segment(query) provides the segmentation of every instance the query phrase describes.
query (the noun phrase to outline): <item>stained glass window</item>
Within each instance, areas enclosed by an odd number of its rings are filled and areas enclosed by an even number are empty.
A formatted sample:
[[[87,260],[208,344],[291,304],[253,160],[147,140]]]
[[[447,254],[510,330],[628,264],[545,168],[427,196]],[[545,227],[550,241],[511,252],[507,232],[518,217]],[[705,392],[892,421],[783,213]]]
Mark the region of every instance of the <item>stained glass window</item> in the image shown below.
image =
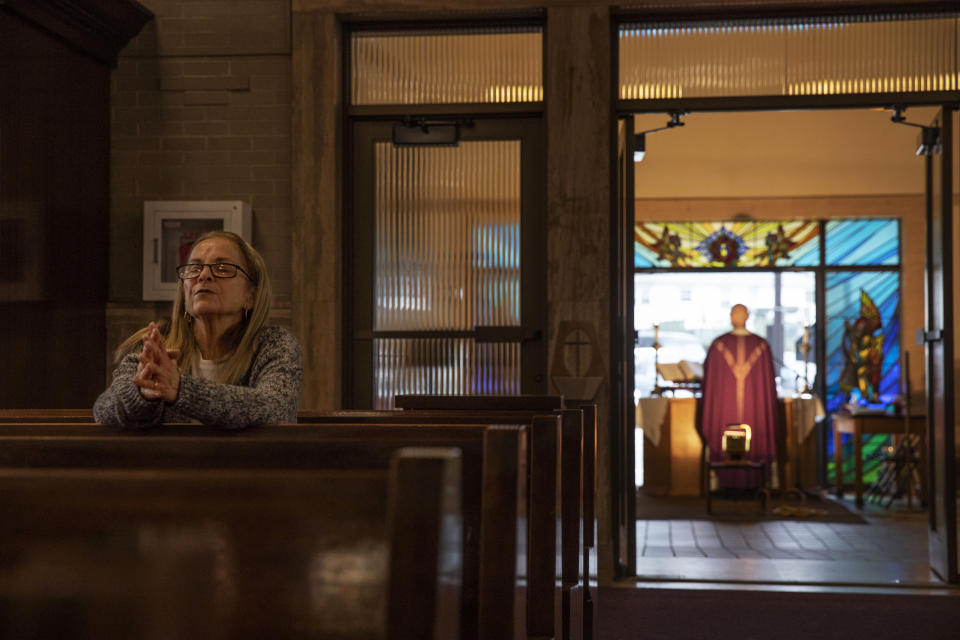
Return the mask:
[[[895,271],[878,272],[835,272],[826,274],[827,333],[826,338],[826,408],[828,413],[839,411],[846,402],[851,401],[880,410],[892,402],[900,390],[900,359],[899,274]],[[877,457],[871,455],[887,444],[888,435],[873,435],[863,443],[864,459],[864,482],[871,482],[878,465]],[[853,467],[852,451],[845,451],[844,475],[852,481]],[[828,477],[833,477],[833,438],[828,437]],[[845,436],[845,448],[853,446],[850,437]]]
[[[789,221],[746,221],[671,223],[637,222],[634,228],[635,268],[667,267],[682,268],[780,267],[815,266],[819,261],[819,223],[811,220]]]
[[[895,272],[843,272],[826,274],[827,360],[827,411],[837,411],[851,393],[864,404],[883,405],[892,401],[899,392],[900,327],[899,314],[899,274]]]
[[[899,221],[888,219],[857,219],[853,220],[834,220],[826,223],[825,241],[826,259],[827,265],[895,265],[899,263]]]
[[[826,327],[816,340],[825,339],[824,402],[828,414],[841,410],[849,401],[882,412],[900,392],[900,237],[899,219],[856,219],[841,220],[685,222],[681,223],[637,222],[634,228],[634,266],[637,272],[634,314],[639,339],[635,351],[635,397],[647,396],[655,381],[644,339],[651,331],[652,322],[658,324],[663,337],[676,330],[693,338],[704,330],[711,335],[718,331],[703,317],[707,309],[731,305],[730,290],[743,298],[747,290],[728,270],[750,268],[778,272],[785,267],[800,273],[776,273],[778,277],[803,276],[813,281],[814,271],[823,274]],[[765,306],[794,316],[781,318],[780,325],[791,325],[791,337],[766,327],[761,333],[776,343],[784,365],[781,369],[781,394],[794,378],[797,386],[808,371],[818,376],[816,363],[809,369],[789,347],[811,317],[816,317],[812,296],[809,301],[751,302],[758,316],[763,315]],[[873,482],[880,466],[880,450],[889,444],[889,435],[864,436],[863,449],[863,482]],[[844,481],[852,484],[854,468],[851,436],[844,435]],[[655,294],[657,288],[667,289],[682,309],[675,319],[666,312],[671,306]],[[833,437],[826,433],[826,477],[834,478]],[[725,269],[728,273],[706,274],[684,274],[684,269]],[[709,278],[722,277],[724,285],[711,287]],[[816,390],[821,388],[818,380],[810,380]],[[821,241],[825,260],[820,263]]]

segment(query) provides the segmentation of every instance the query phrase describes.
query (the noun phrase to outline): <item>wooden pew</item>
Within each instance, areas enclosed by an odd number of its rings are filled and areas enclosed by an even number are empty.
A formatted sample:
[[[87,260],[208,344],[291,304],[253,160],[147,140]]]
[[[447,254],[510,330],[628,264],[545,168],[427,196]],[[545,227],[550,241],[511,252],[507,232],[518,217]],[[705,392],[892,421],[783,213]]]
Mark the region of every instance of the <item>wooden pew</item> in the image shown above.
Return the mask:
[[[566,438],[566,445],[558,450],[558,463],[566,470],[559,475],[561,502],[558,506],[561,533],[559,542],[561,561],[560,575],[552,574],[562,583],[556,608],[551,600],[531,598],[528,609],[528,632],[535,637],[592,637],[593,621],[593,599],[589,589],[590,550],[593,546],[595,469],[596,407],[590,406],[583,410],[554,410],[554,414],[562,417],[561,438]],[[409,407],[437,406],[462,408],[458,410],[440,409],[429,410],[407,409],[400,411],[345,411],[329,413],[301,413],[300,421],[333,421],[360,416],[366,420],[455,421],[500,422],[529,421],[543,415],[539,407],[563,404],[558,396],[534,397],[533,403],[538,409],[524,411],[516,409],[525,396],[467,396],[463,397],[411,396],[398,396],[398,404]],[[530,547],[544,544],[544,537],[531,537]],[[536,570],[528,565],[528,574],[537,576]]]
[[[579,412],[568,412],[564,424],[563,415],[514,411],[471,413],[459,411],[382,411],[348,410],[346,411],[301,413],[300,420],[307,424],[334,424],[361,420],[381,424],[415,424],[419,425],[449,423],[507,424],[526,423],[530,429],[527,463],[529,495],[528,532],[526,542],[527,611],[527,635],[532,638],[551,638],[559,635],[562,624],[557,618],[562,607],[555,603],[556,585],[563,575],[557,571],[557,551],[566,565],[568,574],[576,571],[577,540],[572,534],[579,522],[578,500],[572,492],[579,487],[573,473],[566,475],[566,508],[558,499],[562,479],[560,473],[561,443],[564,430],[570,435],[579,425]],[[568,444],[567,464],[576,463],[575,448]],[[558,537],[558,520],[567,535]],[[564,539],[567,544],[566,554],[562,549]]]
[[[12,467],[139,468],[350,469],[383,467],[393,451],[402,446],[456,446],[462,450],[462,486],[464,535],[462,637],[507,638],[515,636],[514,624],[523,630],[524,592],[517,588],[517,532],[525,532],[525,523],[518,518],[526,513],[526,429],[521,426],[496,426],[453,424],[421,425],[374,425],[354,422],[328,425],[281,425],[229,432],[191,425],[169,425],[145,431],[116,432],[99,425],[63,424],[0,424],[0,466]]]
[[[563,396],[541,395],[448,395],[407,394],[394,396],[396,409],[475,411],[532,411],[547,412],[564,409]]]
[[[458,396],[436,395],[397,395],[395,401],[398,409],[440,411],[467,411],[491,413],[508,418],[509,412],[514,411],[521,415],[537,414],[547,411],[558,412],[564,408],[563,396],[518,395],[514,396],[488,396],[476,395]],[[584,489],[583,504],[585,520],[595,524],[585,528],[584,536],[586,545],[593,549],[595,542],[596,436],[597,432],[597,405],[589,404],[578,407],[583,413],[583,459]],[[308,422],[320,412],[302,412],[299,421]],[[373,412],[369,415],[388,413],[392,412]],[[445,414],[453,417],[461,414]]]
[[[565,639],[573,637],[592,638],[594,625],[593,598],[589,588],[590,564],[590,549],[594,548],[595,512],[597,406],[590,405],[574,410],[565,410],[562,396],[518,395],[514,396],[476,395],[397,395],[394,404],[405,411],[454,411],[454,415],[467,413],[473,419],[486,419],[507,409],[530,415],[548,409],[563,416],[563,452],[571,452],[571,456],[561,453],[561,512],[561,544],[561,637]]]
[[[459,538],[459,452],[448,449],[402,449],[395,452],[388,469],[318,470],[0,468],[0,548],[5,556],[0,568],[0,637],[193,638],[292,637],[341,638],[421,638],[458,637],[460,553]]]
[[[541,410],[479,410],[468,412],[461,410],[344,410],[328,412],[310,411],[301,411],[297,420],[302,424],[327,424],[360,420],[368,420],[378,423],[390,422],[403,424],[426,421],[435,422],[440,421],[478,423],[528,423],[535,417],[545,415]],[[582,453],[584,538],[585,544],[590,548],[595,548],[595,519],[597,405],[586,405],[569,413],[571,421],[575,421],[576,412],[582,412],[583,448]],[[553,410],[554,415],[563,415],[563,410]]]
[[[66,422],[87,423],[94,423],[92,409],[0,409],[0,423],[62,423]]]
[[[528,632],[534,637],[555,635],[553,603],[538,593],[540,585],[552,584],[557,577],[553,564],[537,558],[553,557],[557,546],[561,547],[561,579],[564,585],[559,634],[565,638],[578,631],[584,637],[590,637],[593,625],[593,599],[589,590],[590,551],[595,545],[595,476],[596,406],[589,405],[580,410],[570,410],[564,419],[565,431],[568,435],[566,452],[577,451],[570,436],[579,421],[582,432],[579,470],[575,474],[567,454],[566,471],[562,476],[566,508],[559,507],[562,534],[558,545],[555,539],[533,532],[553,530],[539,524],[535,517],[552,519],[554,515],[541,509],[530,515],[530,539],[536,542],[531,545],[527,570],[531,596],[528,600]],[[301,423],[327,424],[346,423],[362,420],[383,424],[392,423],[410,424],[417,421],[442,422],[498,423],[531,422],[537,414],[563,405],[561,396],[398,396],[398,404],[405,406],[462,407],[458,410],[301,412]],[[531,477],[531,505],[547,504],[539,497],[554,490],[547,480],[534,483]],[[57,410],[40,410],[26,416],[21,411],[18,416],[37,421],[57,417]],[[539,458],[551,455],[548,436],[541,436]],[[570,629],[571,608],[575,605],[577,618],[582,618],[582,629]],[[7,417],[0,411],[0,425],[5,419],[15,419],[17,412],[8,412]],[[473,568],[467,565],[464,576],[473,576]],[[580,548],[580,558],[574,557],[574,548]],[[534,408],[523,410],[517,408],[528,404]],[[575,514],[572,505],[581,501]],[[58,410],[70,414],[73,410]]]

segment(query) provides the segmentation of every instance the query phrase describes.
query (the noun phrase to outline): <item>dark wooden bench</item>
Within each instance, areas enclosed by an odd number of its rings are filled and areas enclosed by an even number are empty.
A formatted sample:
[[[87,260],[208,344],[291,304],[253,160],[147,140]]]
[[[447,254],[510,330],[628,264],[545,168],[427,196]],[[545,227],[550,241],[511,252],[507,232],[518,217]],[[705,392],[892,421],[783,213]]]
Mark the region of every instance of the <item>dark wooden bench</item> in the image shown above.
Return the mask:
[[[387,468],[303,470],[245,469],[178,469],[0,468],[0,550],[0,633],[1,637],[192,638],[295,637],[375,638],[404,637],[429,639],[458,636],[460,556],[459,535],[459,452],[449,449],[399,449]]]
[[[565,456],[557,454],[549,436],[532,437],[530,451],[539,446],[539,460],[553,454],[565,470],[560,475],[561,492],[564,498],[553,512],[540,508],[529,513],[528,567],[528,632],[534,637],[555,635],[555,614],[552,600],[541,595],[540,585],[552,585],[558,578],[562,584],[559,629],[559,636],[566,638],[580,630],[571,628],[571,617],[582,618],[582,636],[590,637],[593,624],[593,599],[589,590],[590,550],[595,547],[596,406],[590,405],[566,412],[563,429],[567,442],[562,452],[580,452]],[[452,409],[385,411],[300,412],[300,422],[311,424],[334,424],[367,421],[379,424],[402,424],[452,422],[509,424],[519,422],[531,424],[535,416],[552,411],[562,416],[563,399],[558,396],[398,396],[398,405],[413,407],[460,407]],[[555,491],[556,479],[543,471],[544,465],[530,464],[530,472],[540,468],[540,481],[533,475],[530,479],[531,505],[545,505],[541,497]],[[40,422],[66,412],[73,420],[74,410],[43,410],[32,412],[28,419]],[[559,512],[561,537],[557,543],[552,523]],[[545,558],[553,558],[559,546],[561,553],[560,574],[556,573],[556,563]],[[474,574],[468,558],[464,578]],[[574,457],[581,458],[574,471]],[[0,411],[0,427],[6,417]]]
[[[0,467],[58,468],[197,469],[222,468],[245,469],[361,469],[385,467],[392,452],[403,446],[457,446],[462,452],[463,540],[462,637],[514,637],[513,625],[523,629],[525,591],[517,587],[519,577],[516,573],[518,542],[525,541],[527,429],[523,426],[450,424],[418,425],[374,424],[352,421],[339,424],[267,426],[235,432],[215,430],[193,425],[169,425],[144,431],[117,432],[98,425],[39,423],[0,423]]]
[[[596,441],[597,405],[587,405],[577,409],[565,409],[562,396],[521,395],[509,396],[486,395],[397,395],[394,404],[405,411],[434,412],[454,411],[449,416],[458,416],[462,419],[504,419],[511,413],[532,416],[547,410],[563,416],[563,442],[560,459],[561,471],[561,607],[560,636],[565,639],[572,637],[592,638],[594,625],[593,597],[590,590],[589,577],[591,573],[590,550],[595,548]]]
[[[434,422],[440,421],[476,423],[528,423],[535,417],[550,414],[563,416],[563,410],[542,411],[538,410],[444,410],[345,410],[328,412],[314,411],[301,411],[297,420],[302,424],[328,424],[361,420],[369,420],[378,423],[410,423],[427,421]],[[589,548],[595,548],[596,505],[596,459],[597,405],[587,405],[574,410],[568,410],[568,421],[575,422],[577,412],[582,413],[582,456],[584,543]]]
[[[92,413],[92,409],[0,409],[0,423],[62,423],[66,422],[89,423],[94,422]]]
[[[581,411],[565,411],[548,413],[513,410],[509,411],[473,412],[445,410],[426,411],[416,410],[347,410],[331,412],[300,412],[301,424],[332,424],[361,421],[383,424],[411,424],[420,425],[450,423],[483,424],[526,424],[530,429],[527,467],[529,494],[528,535],[526,541],[527,617],[527,634],[532,638],[570,637],[562,635],[562,629],[569,626],[569,594],[582,570],[580,559],[581,540],[578,535],[581,517],[579,464]],[[556,570],[559,550],[560,570]],[[573,588],[574,595],[580,591]]]
[[[395,408],[400,409],[426,410],[487,411],[508,411],[512,410],[548,412],[565,408],[563,396],[549,395],[446,395],[424,394],[395,395]]]

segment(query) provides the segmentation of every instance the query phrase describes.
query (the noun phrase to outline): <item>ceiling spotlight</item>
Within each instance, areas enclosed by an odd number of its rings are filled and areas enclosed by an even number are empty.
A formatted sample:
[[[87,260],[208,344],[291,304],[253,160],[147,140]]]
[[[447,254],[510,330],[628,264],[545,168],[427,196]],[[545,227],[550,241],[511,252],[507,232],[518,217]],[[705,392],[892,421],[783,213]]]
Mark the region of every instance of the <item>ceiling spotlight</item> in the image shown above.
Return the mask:
[[[645,136],[646,134],[682,126],[686,124],[679,119],[687,112],[679,111],[670,112],[671,120],[667,122],[665,126],[640,132],[635,135],[635,141],[633,157],[634,162],[641,162],[645,155]]]
[[[645,133],[636,134],[633,154],[633,158],[634,162],[642,162],[645,155]]]

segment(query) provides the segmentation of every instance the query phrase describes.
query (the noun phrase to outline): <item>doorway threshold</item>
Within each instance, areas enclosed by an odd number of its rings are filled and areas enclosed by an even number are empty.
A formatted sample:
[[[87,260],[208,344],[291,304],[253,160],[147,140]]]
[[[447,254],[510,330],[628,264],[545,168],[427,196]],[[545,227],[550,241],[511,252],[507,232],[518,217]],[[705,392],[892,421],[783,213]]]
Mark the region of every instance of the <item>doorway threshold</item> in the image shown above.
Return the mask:
[[[665,558],[638,558],[637,567],[638,579],[629,581],[630,586],[648,588],[724,589],[767,590],[867,591],[886,592],[905,590],[956,591],[939,580],[926,563],[875,562],[831,560],[744,558]]]

